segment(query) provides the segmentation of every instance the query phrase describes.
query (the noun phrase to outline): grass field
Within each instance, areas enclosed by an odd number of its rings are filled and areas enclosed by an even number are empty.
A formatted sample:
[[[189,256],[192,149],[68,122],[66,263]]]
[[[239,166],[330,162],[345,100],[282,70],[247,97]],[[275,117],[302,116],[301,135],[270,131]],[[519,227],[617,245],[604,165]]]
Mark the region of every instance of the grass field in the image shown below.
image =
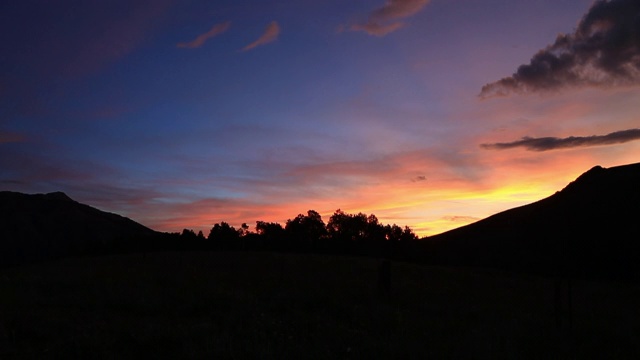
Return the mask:
[[[125,358],[342,358],[533,358],[640,358],[640,285],[573,281],[573,328],[557,328],[554,316],[554,286],[552,280],[483,270],[428,267],[393,262],[391,296],[379,295],[377,287],[377,267],[381,262],[375,259],[329,256],[262,253],[159,253],[73,259],[0,270],[0,358],[120,359]]]

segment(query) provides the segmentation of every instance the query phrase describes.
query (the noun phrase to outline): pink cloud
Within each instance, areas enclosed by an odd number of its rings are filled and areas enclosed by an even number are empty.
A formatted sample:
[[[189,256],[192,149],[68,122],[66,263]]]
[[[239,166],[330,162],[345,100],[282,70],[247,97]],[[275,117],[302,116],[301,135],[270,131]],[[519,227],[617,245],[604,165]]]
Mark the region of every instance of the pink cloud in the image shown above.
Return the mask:
[[[450,229],[509,208],[540,199],[561,188],[594,163],[594,159],[587,156],[574,159],[578,164],[570,164],[562,157],[535,158],[528,152],[502,157],[502,152],[477,153],[469,160],[491,170],[471,177],[458,161],[427,148],[418,151],[397,153],[377,159],[327,162],[317,164],[265,163],[270,168],[276,167],[275,173],[263,178],[210,178],[217,188],[236,193],[240,190],[245,191],[236,197],[198,198],[198,196],[177,197],[173,194],[158,190],[172,184],[161,182],[136,190],[125,187],[121,190],[110,188],[103,194],[82,194],[77,188],[73,193],[84,195],[89,204],[125,215],[157,230],[177,232],[185,228],[203,231],[206,235],[213,224],[225,221],[236,227],[245,222],[253,228],[256,220],[284,222],[310,209],[318,211],[325,221],[338,208],[350,213],[362,212],[376,215],[382,223],[408,225],[421,235],[430,235]],[[190,185],[195,189],[206,189],[206,185],[187,182],[182,187]],[[540,168],[551,169],[548,173],[531,171]],[[549,183],[549,177],[558,178],[557,182]]]
[[[205,33],[199,35],[193,40],[189,42],[181,42],[177,44],[177,48],[199,48],[209,39],[219,35],[227,31],[231,25],[231,21],[226,22],[214,25],[210,30]]]
[[[379,8],[372,12],[370,19],[381,22],[387,21],[393,19],[399,19],[411,16],[423,9],[431,0],[387,0],[387,2],[383,7]]]
[[[259,46],[267,44],[277,40],[281,30],[280,27],[276,21],[272,21],[266,28],[264,32],[257,40],[246,46],[241,51],[247,51]]]
[[[368,22],[364,24],[357,24],[352,26],[350,30],[357,31],[363,31],[371,35],[382,37],[403,27],[404,27],[404,23],[393,23],[386,25],[382,25],[378,23],[374,22]]]
[[[426,5],[430,3],[430,0],[387,0],[385,5],[376,9],[369,14],[368,19],[365,23],[352,25],[350,29],[354,31],[363,31],[374,36],[384,36],[401,28],[406,24],[399,20],[410,17],[422,10]]]

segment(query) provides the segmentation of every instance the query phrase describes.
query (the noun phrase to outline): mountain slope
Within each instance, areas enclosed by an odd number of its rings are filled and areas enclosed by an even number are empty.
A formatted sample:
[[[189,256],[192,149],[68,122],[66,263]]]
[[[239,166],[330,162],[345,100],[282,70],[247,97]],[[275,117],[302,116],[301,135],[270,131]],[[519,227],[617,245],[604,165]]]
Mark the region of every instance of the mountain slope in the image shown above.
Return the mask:
[[[534,203],[502,212],[472,224],[437,235],[426,239],[431,260],[436,263],[452,265],[481,266],[546,274],[574,274],[579,276],[636,277],[640,272],[640,163],[604,169],[598,165],[582,175],[556,194]]]
[[[70,199],[66,194],[59,192],[54,193],[29,195],[20,193],[4,191],[0,193],[0,264],[18,264],[34,260],[40,260],[78,254],[99,253],[112,248],[126,241],[151,237],[158,233],[127,218],[93,208]]]

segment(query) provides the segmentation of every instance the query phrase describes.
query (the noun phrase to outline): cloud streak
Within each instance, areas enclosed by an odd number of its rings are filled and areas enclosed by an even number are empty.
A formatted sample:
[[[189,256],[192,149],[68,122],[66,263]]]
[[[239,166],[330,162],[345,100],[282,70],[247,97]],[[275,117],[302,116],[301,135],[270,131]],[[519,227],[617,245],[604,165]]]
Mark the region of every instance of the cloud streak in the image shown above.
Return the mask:
[[[629,129],[610,133],[606,135],[595,135],[583,137],[578,137],[572,136],[564,138],[550,137],[532,138],[534,137],[524,137],[520,140],[504,143],[481,144],[482,149],[493,150],[502,150],[516,148],[524,148],[530,151],[535,151],[540,152],[561,149],[619,144],[637,140],[640,140],[640,129]]]
[[[226,22],[214,25],[209,31],[198,36],[193,40],[189,42],[182,42],[177,44],[177,48],[198,48],[202,46],[209,39],[219,35],[225,32],[229,29],[231,25],[231,21]]]
[[[22,142],[26,141],[26,137],[20,134],[8,131],[6,131],[0,130],[0,144]]]
[[[366,22],[353,25],[349,28],[354,31],[363,31],[374,36],[384,36],[405,26],[401,20],[412,16],[422,10],[431,0],[387,0],[385,5],[376,9],[370,13]]]
[[[469,223],[474,222],[480,220],[480,218],[471,216],[464,216],[450,215],[452,216],[447,216],[443,217],[443,221],[444,220],[452,222],[458,222]]]
[[[272,42],[277,40],[281,30],[279,25],[276,21],[272,21],[266,28],[263,34],[256,40],[243,48],[242,51],[247,51],[255,48]]]
[[[640,2],[636,0],[613,0],[609,1],[599,0],[594,3],[579,23],[575,33],[559,35],[553,44],[535,54],[529,64],[521,65],[513,75],[483,86],[479,98],[488,98],[518,94],[559,90],[568,87],[606,87],[640,85]]]

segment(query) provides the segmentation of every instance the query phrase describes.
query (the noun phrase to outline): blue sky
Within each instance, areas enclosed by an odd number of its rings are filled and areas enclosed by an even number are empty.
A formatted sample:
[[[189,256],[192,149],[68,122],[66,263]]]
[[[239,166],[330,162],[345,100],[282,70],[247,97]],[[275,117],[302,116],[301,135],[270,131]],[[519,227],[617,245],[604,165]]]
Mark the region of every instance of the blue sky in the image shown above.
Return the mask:
[[[409,225],[421,235],[434,234],[549,195],[594,165],[611,166],[639,161],[637,109],[640,48],[637,23],[638,7],[634,1],[548,0],[524,1],[427,0],[133,1],[26,1],[0,4],[0,189],[32,193],[62,190],[76,200],[130,217],[159,231],[207,230],[216,222],[284,221],[312,208],[327,216],[337,209],[376,214],[382,222]],[[617,48],[589,54],[585,45],[605,47],[597,38],[617,35],[620,28],[632,35]],[[578,59],[562,68],[549,68],[550,59]],[[551,145],[544,148],[528,146],[537,142]]]

